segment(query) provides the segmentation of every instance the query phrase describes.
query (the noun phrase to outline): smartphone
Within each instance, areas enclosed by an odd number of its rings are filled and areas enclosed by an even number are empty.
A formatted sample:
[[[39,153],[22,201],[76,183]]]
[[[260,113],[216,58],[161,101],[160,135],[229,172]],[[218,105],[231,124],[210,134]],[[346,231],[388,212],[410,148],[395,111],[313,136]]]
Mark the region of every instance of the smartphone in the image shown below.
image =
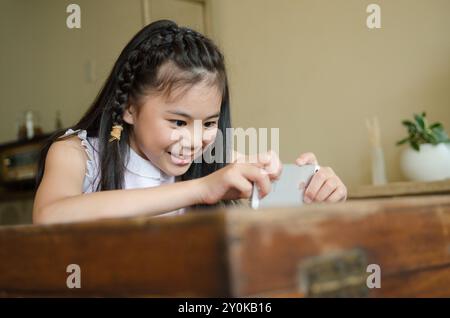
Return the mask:
[[[321,168],[317,165],[306,165],[300,166],[293,164],[285,164],[283,167],[283,171],[278,180],[272,183],[272,190],[267,196],[261,199],[259,199],[257,187],[253,185],[252,195],[250,199],[250,206],[254,209],[270,207],[299,206],[304,204],[303,199],[305,189],[309,184],[314,174]]]

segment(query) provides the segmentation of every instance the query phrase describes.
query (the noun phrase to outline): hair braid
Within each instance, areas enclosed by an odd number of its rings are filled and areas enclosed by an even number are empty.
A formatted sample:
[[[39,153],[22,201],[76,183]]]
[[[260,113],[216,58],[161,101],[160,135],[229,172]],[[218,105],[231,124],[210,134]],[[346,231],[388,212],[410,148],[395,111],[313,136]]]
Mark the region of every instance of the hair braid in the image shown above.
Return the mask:
[[[141,44],[138,48],[132,51],[129,55],[117,77],[117,87],[113,104],[112,115],[112,125],[123,125],[123,113],[128,105],[130,93],[133,88],[134,81],[136,74],[143,65],[141,57],[143,56],[152,59],[160,53],[162,48],[172,44],[178,31],[177,29],[173,28],[169,28],[162,31]],[[163,54],[159,57],[166,58],[165,54]]]

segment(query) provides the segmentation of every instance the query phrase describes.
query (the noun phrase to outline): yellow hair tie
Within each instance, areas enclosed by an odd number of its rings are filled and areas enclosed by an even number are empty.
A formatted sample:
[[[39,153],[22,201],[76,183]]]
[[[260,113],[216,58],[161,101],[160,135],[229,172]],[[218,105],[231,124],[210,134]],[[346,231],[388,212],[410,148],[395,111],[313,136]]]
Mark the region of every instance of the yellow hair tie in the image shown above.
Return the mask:
[[[111,137],[109,140],[109,142],[111,142],[115,140],[120,141],[121,135],[122,129],[123,131],[123,126],[121,125],[113,125],[110,133]]]

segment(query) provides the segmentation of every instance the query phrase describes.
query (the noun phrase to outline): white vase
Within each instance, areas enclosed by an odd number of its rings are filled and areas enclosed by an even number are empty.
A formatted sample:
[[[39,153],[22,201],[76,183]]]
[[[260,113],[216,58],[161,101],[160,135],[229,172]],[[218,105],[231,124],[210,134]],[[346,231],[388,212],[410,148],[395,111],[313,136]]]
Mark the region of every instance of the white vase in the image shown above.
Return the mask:
[[[436,145],[428,144],[420,144],[420,151],[417,151],[408,146],[403,151],[400,158],[402,172],[407,179],[413,181],[435,181],[450,178],[450,144],[441,143]]]

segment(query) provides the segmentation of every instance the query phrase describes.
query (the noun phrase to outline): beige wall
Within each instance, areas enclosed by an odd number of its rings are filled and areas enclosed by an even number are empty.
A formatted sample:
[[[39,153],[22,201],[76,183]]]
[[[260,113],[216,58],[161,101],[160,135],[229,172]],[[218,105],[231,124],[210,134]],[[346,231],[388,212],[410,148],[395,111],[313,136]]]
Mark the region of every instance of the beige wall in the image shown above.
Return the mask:
[[[450,0],[405,0],[387,1],[341,0],[337,1],[321,0],[213,0],[213,32],[225,52],[231,82],[234,125],[246,127],[280,127],[280,156],[285,162],[293,161],[300,152],[314,151],[322,164],[332,166],[350,186],[371,182],[369,146],[364,119],[377,114],[380,122],[389,181],[402,180],[398,165],[400,149],[393,144],[406,134],[399,121],[425,109],[431,120],[441,120],[450,132]],[[382,11],[382,30],[370,30],[365,26],[367,4],[378,3]]]
[[[93,100],[103,83],[120,51],[127,42],[143,26],[140,0],[80,0],[72,1],[50,0],[0,0],[0,21],[6,26],[1,28],[1,57],[0,80],[2,100],[2,115],[0,119],[0,142],[15,139],[15,120],[26,108],[39,111],[43,128],[46,132],[54,129],[56,110],[61,110],[63,125],[73,125]],[[66,24],[66,6],[71,3],[78,3],[81,8],[81,29],[67,29]],[[88,64],[94,65],[95,78],[89,79]]]
[[[280,128],[280,154],[283,161],[290,162],[301,152],[314,151],[323,165],[331,165],[349,186],[370,182],[370,150],[364,122],[367,117],[378,115],[381,127],[389,181],[401,180],[398,164],[399,149],[393,144],[405,134],[400,121],[416,112],[427,110],[430,120],[441,120],[450,131],[450,18],[450,0],[417,0],[375,1],[382,7],[382,30],[370,30],[365,26],[366,6],[373,1],[357,0],[211,0],[209,9],[212,35],[225,52],[231,82],[233,126]],[[72,124],[79,118],[97,93],[121,48],[142,25],[141,0],[83,0],[71,1],[49,0],[1,0],[1,46],[0,82],[3,106],[0,118],[0,142],[15,138],[14,119],[23,110],[29,108],[39,109],[43,126],[47,131],[53,129],[55,110],[62,110],[64,125]],[[65,7],[74,1],[82,7],[82,30],[68,30],[65,26]],[[96,79],[90,82],[87,77],[86,64],[94,60]]]

